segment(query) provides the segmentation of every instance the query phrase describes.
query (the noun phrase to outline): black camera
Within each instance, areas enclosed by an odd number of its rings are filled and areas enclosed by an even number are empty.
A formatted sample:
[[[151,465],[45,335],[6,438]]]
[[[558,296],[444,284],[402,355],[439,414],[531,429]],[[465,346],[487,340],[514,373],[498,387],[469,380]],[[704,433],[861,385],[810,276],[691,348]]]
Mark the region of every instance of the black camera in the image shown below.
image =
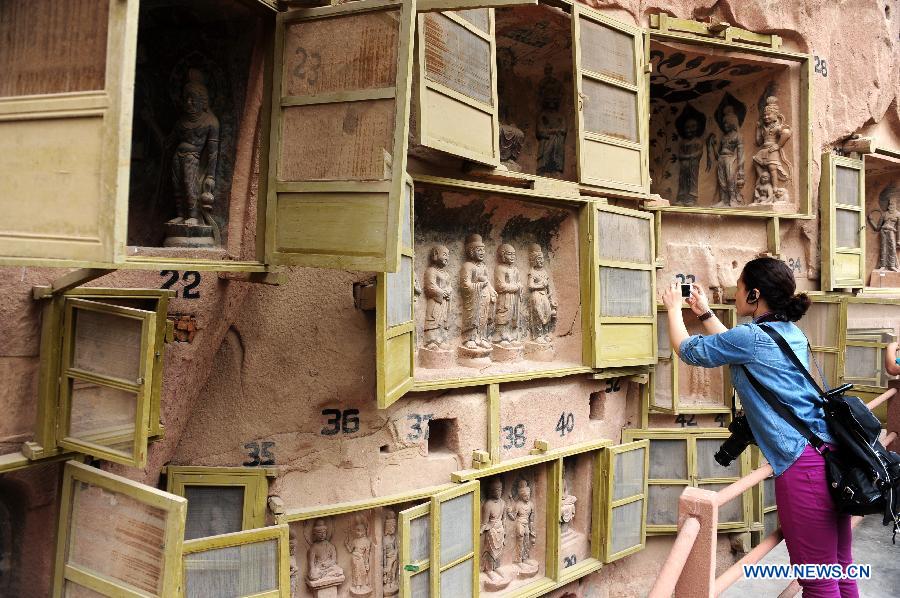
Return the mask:
[[[729,425],[728,429],[731,434],[722,444],[719,450],[715,453],[714,457],[717,462],[724,467],[728,467],[747,447],[750,443],[755,444],[753,434],[745,416],[741,415],[734,418]]]

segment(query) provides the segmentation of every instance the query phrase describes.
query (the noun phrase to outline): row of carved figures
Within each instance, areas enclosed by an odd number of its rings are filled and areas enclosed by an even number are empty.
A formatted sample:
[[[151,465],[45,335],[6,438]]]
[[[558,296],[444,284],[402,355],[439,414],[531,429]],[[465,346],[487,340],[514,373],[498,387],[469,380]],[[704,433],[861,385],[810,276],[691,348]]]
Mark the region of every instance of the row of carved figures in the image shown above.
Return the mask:
[[[552,349],[551,333],[556,322],[558,303],[551,277],[545,267],[543,250],[537,243],[528,246],[530,269],[524,282],[516,263],[516,250],[511,244],[501,244],[497,250],[497,264],[492,277],[485,262],[486,248],[481,236],[473,233],[465,239],[466,259],[459,272],[459,293],[461,297],[462,339],[458,351],[461,357],[472,358],[488,357],[495,347],[514,352],[521,351],[522,336],[520,307],[524,295],[532,343]],[[429,253],[429,264],[424,274],[422,291],[426,301],[423,341],[423,350],[433,352],[448,352],[451,309],[453,294],[450,274],[446,271],[450,254],[447,246],[435,245]]]

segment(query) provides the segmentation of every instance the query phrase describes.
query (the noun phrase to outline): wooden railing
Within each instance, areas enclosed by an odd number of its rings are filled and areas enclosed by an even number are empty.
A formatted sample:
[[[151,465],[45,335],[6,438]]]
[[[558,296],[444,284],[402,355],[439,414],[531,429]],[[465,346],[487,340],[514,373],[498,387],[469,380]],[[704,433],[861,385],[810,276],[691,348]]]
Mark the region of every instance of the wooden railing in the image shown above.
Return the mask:
[[[743,576],[743,566],[756,564],[780,543],[783,538],[779,527],[742,558],[716,578],[716,547],[719,509],[772,475],[773,471],[770,465],[766,465],[717,492],[691,487],[686,488],[679,499],[678,534],[667,558],[649,594],[649,598],[670,598],[674,592],[675,598],[712,598],[719,595]],[[897,436],[900,425],[900,400],[889,403],[887,433],[883,440],[885,446],[898,452]],[[892,380],[888,390],[867,404],[873,410],[896,395],[900,386],[900,381]],[[780,594],[778,598],[793,598],[801,589],[795,580]],[[851,524],[854,528],[863,517],[854,517]]]

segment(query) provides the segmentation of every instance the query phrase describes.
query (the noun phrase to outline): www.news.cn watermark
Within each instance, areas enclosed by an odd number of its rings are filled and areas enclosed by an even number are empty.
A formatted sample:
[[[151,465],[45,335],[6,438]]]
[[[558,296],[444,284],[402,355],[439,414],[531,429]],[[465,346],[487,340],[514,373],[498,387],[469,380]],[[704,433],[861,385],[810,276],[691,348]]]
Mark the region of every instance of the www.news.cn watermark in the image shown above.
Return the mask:
[[[832,579],[867,580],[871,578],[871,564],[850,564],[845,568],[839,564],[800,564],[790,565],[786,564],[764,565],[754,564],[756,565],[743,565],[743,572],[746,579]]]

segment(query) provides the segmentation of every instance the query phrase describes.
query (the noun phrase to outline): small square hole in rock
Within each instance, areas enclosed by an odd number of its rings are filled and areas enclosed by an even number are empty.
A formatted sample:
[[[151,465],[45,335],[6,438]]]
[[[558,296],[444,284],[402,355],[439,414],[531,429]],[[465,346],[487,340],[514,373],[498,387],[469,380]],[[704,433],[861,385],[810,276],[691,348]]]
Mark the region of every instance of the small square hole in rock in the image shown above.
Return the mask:
[[[456,419],[431,419],[428,424],[428,454],[445,453],[454,454],[458,452],[459,443],[457,421]]]

